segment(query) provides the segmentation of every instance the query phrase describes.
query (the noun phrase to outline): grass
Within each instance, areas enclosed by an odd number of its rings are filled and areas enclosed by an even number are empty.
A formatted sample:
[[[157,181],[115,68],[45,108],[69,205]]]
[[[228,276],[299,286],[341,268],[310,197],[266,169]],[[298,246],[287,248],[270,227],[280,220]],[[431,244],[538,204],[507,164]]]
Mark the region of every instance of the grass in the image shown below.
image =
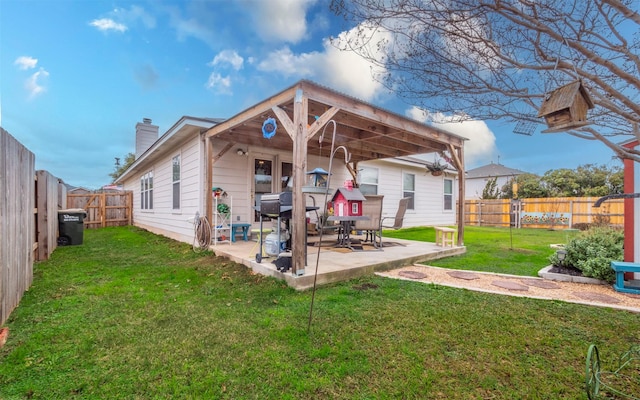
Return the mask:
[[[11,332],[7,345],[0,350],[0,399],[102,398],[147,399],[183,398],[262,399],[380,399],[391,398],[416,399],[523,399],[586,398],[583,387],[586,351],[592,342],[598,345],[605,370],[631,343],[639,340],[640,316],[629,312],[560,302],[494,295],[374,276],[320,288],[316,294],[312,330],[307,331],[311,292],[295,292],[280,281],[251,273],[247,268],[209,253],[194,254],[189,246],[129,226],[85,231],[84,245],[58,248],[50,260],[36,265],[34,283],[8,321]],[[633,383],[628,389],[640,391]]]
[[[464,233],[464,239],[467,250],[465,254],[438,260],[428,261],[429,265],[465,270],[470,270],[528,276],[538,276],[538,271],[549,264],[549,257],[556,251],[550,248],[550,244],[565,243],[577,234],[575,231],[555,231],[539,229],[516,229],[467,226]],[[396,231],[385,231],[383,236],[412,240],[435,241],[435,232],[433,228],[409,228]]]

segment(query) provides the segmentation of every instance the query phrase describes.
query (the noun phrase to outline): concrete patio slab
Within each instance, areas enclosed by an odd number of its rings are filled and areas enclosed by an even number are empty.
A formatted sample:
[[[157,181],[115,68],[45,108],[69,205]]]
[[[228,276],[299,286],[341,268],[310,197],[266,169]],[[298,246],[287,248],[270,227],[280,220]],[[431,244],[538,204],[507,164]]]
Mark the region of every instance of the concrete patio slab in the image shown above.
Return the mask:
[[[283,280],[291,287],[297,290],[305,290],[313,287],[314,277],[317,269],[316,285],[323,285],[347,280],[371,274],[375,272],[394,269],[420,262],[466,253],[466,246],[457,246],[444,248],[433,243],[389,238],[384,239],[387,245],[381,249],[363,250],[352,250],[341,248],[331,248],[323,246],[328,243],[337,243],[337,237],[332,235],[322,237],[323,247],[310,245],[319,239],[315,237],[309,237],[310,244],[307,248],[307,264],[301,276],[295,276],[290,270],[286,272],[278,271],[273,261],[277,258],[264,255],[261,263],[256,262],[256,253],[260,252],[256,241],[237,241],[231,244],[219,244],[210,248],[216,255],[226,257],[233,261],[247,266],[257,273]],[[354,236],[355,239],[364,239],[364,237]]]

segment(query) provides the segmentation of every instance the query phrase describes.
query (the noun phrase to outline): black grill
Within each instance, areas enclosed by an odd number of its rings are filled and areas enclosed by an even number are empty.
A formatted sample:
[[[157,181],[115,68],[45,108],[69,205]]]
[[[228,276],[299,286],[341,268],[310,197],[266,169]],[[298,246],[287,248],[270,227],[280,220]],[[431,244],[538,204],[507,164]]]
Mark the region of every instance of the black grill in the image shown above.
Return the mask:
[[[261,196],[260,201],[260,213],[264,215],[279,215],[284,212],[292,210],[292,192],[282,192],[280,193],[275,193],[265,194]]]

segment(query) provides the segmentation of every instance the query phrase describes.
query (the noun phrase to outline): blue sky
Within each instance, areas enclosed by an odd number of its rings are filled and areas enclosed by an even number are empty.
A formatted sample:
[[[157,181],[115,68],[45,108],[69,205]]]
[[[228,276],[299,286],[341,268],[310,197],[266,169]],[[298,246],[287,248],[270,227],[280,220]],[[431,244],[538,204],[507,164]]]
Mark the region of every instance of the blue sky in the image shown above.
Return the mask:
[[[36,168],[47,170],[71,185],[97,188],[109,182],[115,159],[135,150],[135,124],[150,117],[163,134],[182,116],[227,118],[303,79],[308,79],[409,117],[419,114],[371,79],[368,65],[354,54],[339,51],[329,44],[329,37],[349,34],[354,27],[332,15],[325,0],[161,1],[138,2],[61,0],[29,1],[1,0],[0,8],[0,125],[36,155]],[[517,135],[513,133],[514,125],[493,121],[471,121],[441,126],[470,139],[465,146],[467,169],[497,161],[509,167],[540,174],[555,168],[573,168],[587,163],[621,165],[603,144],[560,134]]]

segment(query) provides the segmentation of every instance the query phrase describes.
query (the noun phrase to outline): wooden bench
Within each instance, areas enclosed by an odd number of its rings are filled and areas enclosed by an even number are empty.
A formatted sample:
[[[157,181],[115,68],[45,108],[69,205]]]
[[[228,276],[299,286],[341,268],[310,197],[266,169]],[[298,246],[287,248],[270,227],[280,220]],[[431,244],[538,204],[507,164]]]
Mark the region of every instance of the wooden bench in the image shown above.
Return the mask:
[[[611,261],[611,267],[615,272],[616,280],[613,286],[616,291],[621,292],[627,293],[640,294],[640,285],[631,286],[629,285],[625,286],[624,274],[625,272],[636,273],[640,273],[640,264],[636,263],[629,262]]]
[[[251,227],[251,224],[247,223],[232,223],[231,226],[231,234],[230,234],[232,242],[236,242],[235,237],[238,234],[242,234],[243,238],[244,241],[248,241],[248,234]]]
[[[456,231],[456,229],[444,227],[434,227],[436,236],[436,245],[444,247],[448,246],[453,247],[454,245],[454,238]]]

